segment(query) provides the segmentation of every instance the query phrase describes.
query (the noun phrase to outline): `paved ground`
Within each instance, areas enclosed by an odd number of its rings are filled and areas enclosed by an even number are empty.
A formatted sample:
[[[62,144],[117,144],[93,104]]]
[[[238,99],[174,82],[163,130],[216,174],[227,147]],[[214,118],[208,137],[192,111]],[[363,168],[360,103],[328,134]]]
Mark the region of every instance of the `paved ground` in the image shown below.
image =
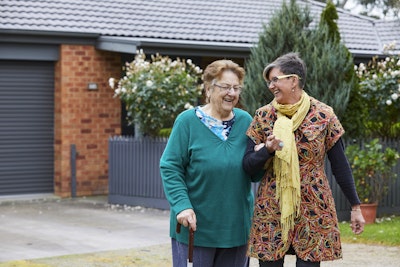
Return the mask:
[[[168,218],[170,212],[136,207],[126,207],[107,204],[107,197],[65,199],[61,200],[51,196],[46,196],[42,198],[22,199],[0,199],[0,262],[21,259],[31,259],[63,255],[133,248],[169,243],[168,230],[169,223]]]
[[[50,195],[45,196],[28,196],[24,198],[0,198],[0,267],[144,267],[166,267],[171,266],[170,248],[168,235],[169,221],[169,212],[159,210],[125,206],[109,205],[106,197],[77,198],[73,199],[60,199]],[[322,267],[344,266],[361,267],[389,267],[400,266],[400,247],[391,247],[343,244],[344,256],[343,260],[321,263]],[[284,267],[295,266],[295,260],[294,256],[287,256]],[[258,266],[256,260],[252,259],[251,267]]]

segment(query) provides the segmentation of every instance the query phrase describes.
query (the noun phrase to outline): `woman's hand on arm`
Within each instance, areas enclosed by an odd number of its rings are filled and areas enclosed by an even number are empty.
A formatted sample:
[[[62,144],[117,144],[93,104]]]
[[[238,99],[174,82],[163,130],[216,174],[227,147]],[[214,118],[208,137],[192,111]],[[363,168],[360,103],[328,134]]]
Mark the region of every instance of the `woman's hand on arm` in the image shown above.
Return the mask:
[[[276,150],[281,150],[283,146],[281,140],[276,138],[272,135],[269,135],[265,143],[256,144],[249,137],[246,150],[243,160],[243,168],[248,174],[253,175],[264,168],[266,161],[274,156]]]
[[[248,138],[248,141],[242,164],[245,171],[247,173],[251,175],[255,175],[257,173],[261,170],[262,170],[266,161],[274,155],[270,155],[265,146],[263,142],[257,145],[254,143],[252,139]]]
[[[281,151],[284,145],[282,141],[274,136],[275,135],[269,135],[267,138],[265,145],[265,146],[270,154],[272,154],[276,151]]]

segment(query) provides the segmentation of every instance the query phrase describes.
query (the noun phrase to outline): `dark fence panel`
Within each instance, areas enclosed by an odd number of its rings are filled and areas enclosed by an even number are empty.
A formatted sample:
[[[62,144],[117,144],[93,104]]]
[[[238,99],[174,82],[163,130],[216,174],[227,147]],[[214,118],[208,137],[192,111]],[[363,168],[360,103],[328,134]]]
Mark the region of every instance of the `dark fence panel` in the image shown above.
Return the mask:
[[[166,139],[153,139],[147,138],[137,139],[130,137],[112,137],[109,141],[109,194],[108,201],[112,204],[122,204],[163,209],[169,209],[169,205],[165,198],[159,170],[159,161],[166,144]]]
[[[165,198],[159,168],[159,160],[166,145],[167,139],[162,139],[146,138],[136,139],[132,137],[112,137],[109,141],[109,203],[114,204],[141,206],[163,209],[169,209],[169,205]],[[399,177],[391,187],[387,196],[379,203],[378,212],[378,216],[393,214],[400,214],[400,164],[397,164],[394,170]],[[326,170],[336,205],[339,220],[344,220],[348,221],[350,218],[350,205],[337,184],[331,171],[329,163],[327,159],[326,166]],[[400,142],[391,140],[383,140],[382,143],[384,147],[388,146],[396,149],[400,152]],[[256,192],[257,188],[257,184],[253,184],[253,191]]]
[[[396,179],[389,189],[387,196],[380,201],[377,212],[377,217],[395,214],[396,215],[400,215],[400,162],[393,169],[394,172],[397,173],[398,179]],[[329,161],[327,159],[326,166],[326,170],[327,174],[330,184],[333,196],[335,200],[336,208],[339,220],[343,220],[347,221],[350,220],[350,205],[341,190],[338,184],[336,183],[335,178],[332,174]],[[387,146],[400,152],[400,140],[386,139],[382,139],[381,142],[384,150]],[[346,144],[350,146],[351,141],[347,139]],[[362,145],[362,142],[359,143]]]

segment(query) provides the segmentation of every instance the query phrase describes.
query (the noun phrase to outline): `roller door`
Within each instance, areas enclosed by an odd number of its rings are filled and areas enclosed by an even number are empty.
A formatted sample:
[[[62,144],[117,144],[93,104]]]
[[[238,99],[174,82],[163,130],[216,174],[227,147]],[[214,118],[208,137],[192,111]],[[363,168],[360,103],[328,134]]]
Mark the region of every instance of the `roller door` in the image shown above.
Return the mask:
[[[54,155],[53,151],[54,137],[53,131],[54,125],[54,62],[45,61],[16,61],[0,60],[0,195],[10,195],[44,193],[49,193],[53,192]]]

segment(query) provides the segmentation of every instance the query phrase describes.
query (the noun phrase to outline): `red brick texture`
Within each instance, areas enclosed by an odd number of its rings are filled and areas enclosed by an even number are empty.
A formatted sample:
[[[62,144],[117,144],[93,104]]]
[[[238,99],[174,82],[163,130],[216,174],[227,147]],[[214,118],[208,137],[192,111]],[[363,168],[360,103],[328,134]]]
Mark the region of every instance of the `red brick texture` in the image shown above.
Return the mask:
[[[96,50],[94,46],[84,45],[60,45],[60,58],[55,67],[55,123],[54,188],[55,194],[61,197],[71,197],[71,167],[70,156],[71,144],[75,144],[77,152],[76,169],[77,186],[76,190],[77,196],[108,194],[108,140],[111,135],[120,135],[121,127],[121,105],[118,98],[113,98],[113,91],[109,86],[108,81],[110,77],[118,78],[121,74],[121,59],[119,54],[110,52]],[[88,90],[88,82],[98,83],[98,90]]]

